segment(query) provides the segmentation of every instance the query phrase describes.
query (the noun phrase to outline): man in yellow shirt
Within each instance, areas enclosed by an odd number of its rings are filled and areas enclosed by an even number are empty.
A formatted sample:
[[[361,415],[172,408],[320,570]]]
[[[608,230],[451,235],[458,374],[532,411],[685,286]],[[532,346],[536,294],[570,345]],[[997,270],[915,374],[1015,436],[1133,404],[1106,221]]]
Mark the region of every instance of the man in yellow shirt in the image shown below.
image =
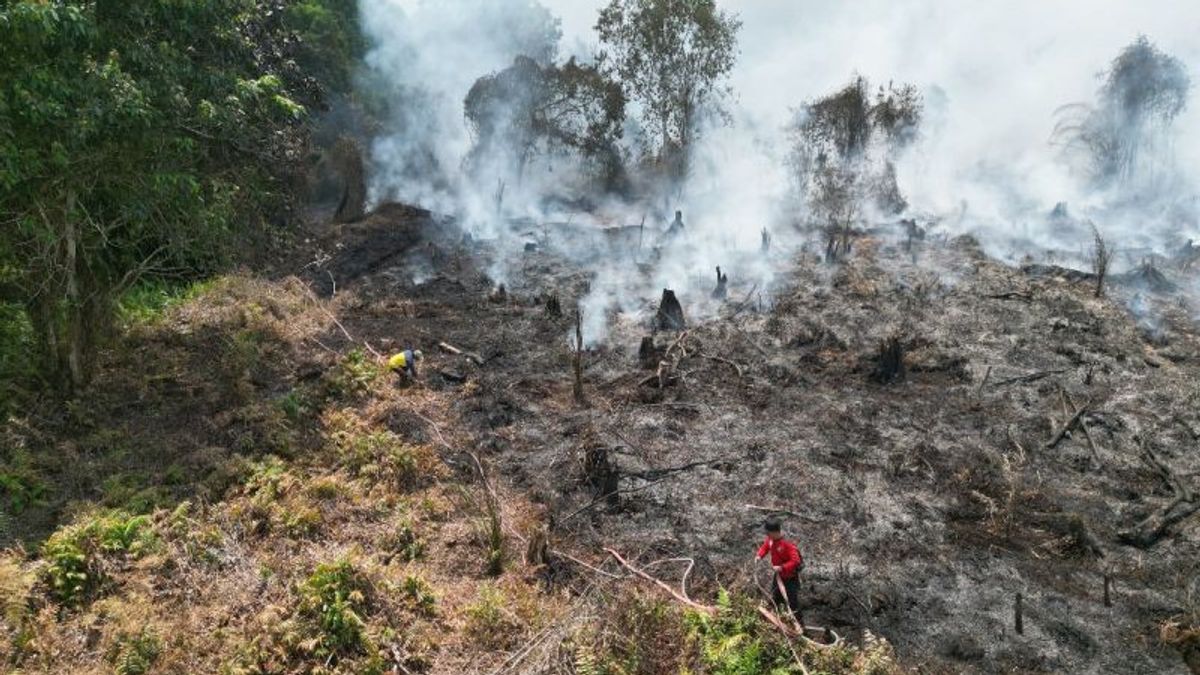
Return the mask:
[[[413,350],[409,349],[396,354],[388,359],[388,366],[390,370],[404,373],[410,379],[416,380],[418,374],[417,369],[417,362],[423,359],[423,354],[418,350]]]

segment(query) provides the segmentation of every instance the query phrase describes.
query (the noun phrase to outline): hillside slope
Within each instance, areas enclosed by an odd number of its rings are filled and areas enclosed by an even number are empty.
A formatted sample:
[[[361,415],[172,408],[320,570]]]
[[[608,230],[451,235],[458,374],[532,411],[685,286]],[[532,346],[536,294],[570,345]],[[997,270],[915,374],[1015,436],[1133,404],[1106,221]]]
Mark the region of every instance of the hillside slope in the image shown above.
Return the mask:
[[[57,487],[7,525],[29,548],[8,551],[0,575],[7,596],[5,662],[29,672],[679,672],[756,672],[802,660],[815,672],[891,672],[890,652],[922,672],[1188,672],[1181,654],[1196,659],[1198,518],[1157,530],[1137,526],[1189,485],[1200,427],[1193,396],[1200,346],[1185,302],[1129,277],[1106,300],[1050,269],[1016,270],[987,260],[969,239],[931,242],[912,252],[883,234],[863,235],[848,262],[828,267],[802,251],[774,254],[775,282],[767,288],[733,275],[728,302],[681,296],[690,329],[654,336],[659,355],[641,367],[637,352],[655,308],[615,318],[606,345],[583,354],[585,406],[572,396],[571,313],[592,272],[558,253],[552,233],[532,252],[465,240],[452,222],[415,209],[390,205],[360,223],[328,231],[280,279],[224,278],[127,336],[91,392],[63,410],[18,420],[6,431],[28,474]],[[803,596],[809,622],[829,627],[862,649],[801,646],[798,656],[754,612],[765,573],[749,565],[765,509],[781,510],[807,558]],[[726,608],[706,620],[623,570],[605,550],[610,547],[690,597]],[[376,357],[411,345],[427,355],[420,384],[401,387]],[[1134,294],[1163,319],[1148,332],[1119,301]],[[486,273],[502,257],[513,271],[501,297]],[[880,351],[890,339],[905,368],[901,378]],[[646,269],[629,263],[630,287],[642,286]],[[1016,633],[1012,607],[1021,594],[1023,634]],[[565,312],[547,310],[552,295]]]

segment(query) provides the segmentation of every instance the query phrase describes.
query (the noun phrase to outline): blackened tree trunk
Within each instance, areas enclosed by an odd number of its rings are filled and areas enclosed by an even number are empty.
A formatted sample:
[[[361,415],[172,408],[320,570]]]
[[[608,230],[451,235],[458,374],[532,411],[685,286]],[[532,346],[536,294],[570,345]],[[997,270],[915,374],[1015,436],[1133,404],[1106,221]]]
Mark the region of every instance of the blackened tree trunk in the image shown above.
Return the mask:
[[[655,325],[658,330],[668,330],[681,331],[687,329],[682,308],[674,292],[668,289],[664,289],[655,321]]]

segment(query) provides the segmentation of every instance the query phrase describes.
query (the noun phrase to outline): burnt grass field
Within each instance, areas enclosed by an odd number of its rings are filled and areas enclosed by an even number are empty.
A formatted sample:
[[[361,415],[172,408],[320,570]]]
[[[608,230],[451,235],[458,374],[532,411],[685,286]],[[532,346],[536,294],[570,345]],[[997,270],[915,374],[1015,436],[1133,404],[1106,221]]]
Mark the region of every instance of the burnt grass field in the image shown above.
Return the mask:
[[[451,224],[421,213],[404,213],[402,229],[383,212],[316,273],[356,299],[341,319],[348,334],[382,347],[412,344],[429,354],[422,387],[453,393],[454,423],[511,487],[539,505],[551,542],[580,552],[615,547],[643,559],[691,558],[693,594],[766,583],[764,573],[749,566],[766,510],[780,511],[807,558],[802,594],[809,621],[855,635],[867,630],[888,638],[906,663],[994,672],[1187,672],[1183,659],[1159,639],[1163,629],[1197,611],[1200,517],[1193,518],[1200,416],[1196,403],[1200,350],[1191,301],[1171,284],[1146,284],[1147,276],[1189,284],[1188,272],[1164,264],[1111,279],[1106,297],[1096,299],[1089,275],[1053,267],[1011,268],[988,259],[969,236],[912,243],[887,230],[859,235],[847,259],[832,265],[803,250],[771,252],[777,274],[769,287],[739,277],[733,260],[728,300],[717,305],[707,296],[679,297],[689,323],[685,331],[651,331],[658,295],[648,291],[643,313],[614,316],[604,344],[581,354],[585,404],[572,400],[573,308],[587,287],[588,273],[556,253],[553,234],[534,250],[497,250],[486,242],[463,241]],[[495,255],[521,260],[502,297],[484,271]],[[386,232],[425,232],[419,244],[388,254]],[[663,564],[656,573],[675,585],[685,568]],[[1154,314],[1153,322],[1126,309],[1134,301]],[[406,264],[419,259],[425,272],[416,282]],[[443,341],[476,358],[439,351]],[[645,269],[629,262],[630,285]],[[656,349],[638,356],[647,335]],[[1020,595],[1022,631],[1014,624]],[[553,296],[562,312],[546,308]]]

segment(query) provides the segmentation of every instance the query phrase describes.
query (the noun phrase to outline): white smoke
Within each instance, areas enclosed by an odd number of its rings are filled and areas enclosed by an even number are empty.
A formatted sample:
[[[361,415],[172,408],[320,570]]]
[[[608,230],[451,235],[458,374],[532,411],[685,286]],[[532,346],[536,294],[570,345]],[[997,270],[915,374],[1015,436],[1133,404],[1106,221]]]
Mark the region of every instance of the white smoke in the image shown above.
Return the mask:
[[[913,83],[925,94],[926,114],[920,139],[897,164],[898,180],[913,213],[925,214],[953,233],[974,232],[994,255],[1011,258],[1074,247],[1082,252],[1089,243],[1057,235],[1046,216],[1061,201],[1072,215],[1089,218],[1120,248],[1171,246],[1197,234],[1195,197],[1183,214],[1112,204],[1112,196],[1092,191],[1051,142],[1056,110],[1068,103],[1094,103],[1103,73],[1122,49],[1142,34],[1186,65],[1195,82],[1200,82],[1199,3],[1177,1],[1013,0],[1005,3],[871,0],[726,0],[719,5],[741,15],[740,58],[730,81],[738,97],[730,104],[733,126],[709,132],[697,152],[697,163],[677,204],[638,207],[609,216],[611,224],[636,225],[645,215],[648,235],[663,231],[674,208],[684,210],[691,246],[670,248],[649,279],[635,284],[633,262],[613,260],[599,269],[584,307],[589,342],[604,337],[607,311],[639,312],[664,286],[693,297],[712,289],[718,264],[743,286],[770,280],[769,266],[753,262],[762,228],[771,229],[778,247],[791,246],[786,227],[797,215],[786,211],[785,129],[799,106],[842,87],[857,72],[876,84]],[[542,5],[562,21],[558,56],[590,59],[597,46],[593,27],[602,2],[593,0],[360,0],[364,24],[375,46],[368,57],[368,68],[402,101],[392,127],[374,145],[373,197],[405,199],[461,216],[472,226],[485,226],[494,215],[494,186],[463,184],[460,167],[471,144],[463,122],[462,100],[477,77],[503,68],[545,32]],[[1194,101],[1175,122],[1174,160],[1185,177],[1200,178],[1200,101]],[[428,156],[442,171],[427,174],[411,171],[415,161]],[[748,268],[733,269],[735,259]]]

